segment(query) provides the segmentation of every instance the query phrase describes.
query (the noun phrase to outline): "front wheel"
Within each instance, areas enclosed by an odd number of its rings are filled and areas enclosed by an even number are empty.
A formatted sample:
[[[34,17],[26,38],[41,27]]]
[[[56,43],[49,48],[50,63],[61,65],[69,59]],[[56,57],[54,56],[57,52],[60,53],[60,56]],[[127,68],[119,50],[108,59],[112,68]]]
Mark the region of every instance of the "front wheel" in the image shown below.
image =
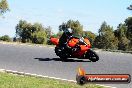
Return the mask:
[[[87,53],[86,52],[85,58],[88,58],[90,61],[95,62],[99,60],[99,58],[98,54],[94,51],[90,49]]]

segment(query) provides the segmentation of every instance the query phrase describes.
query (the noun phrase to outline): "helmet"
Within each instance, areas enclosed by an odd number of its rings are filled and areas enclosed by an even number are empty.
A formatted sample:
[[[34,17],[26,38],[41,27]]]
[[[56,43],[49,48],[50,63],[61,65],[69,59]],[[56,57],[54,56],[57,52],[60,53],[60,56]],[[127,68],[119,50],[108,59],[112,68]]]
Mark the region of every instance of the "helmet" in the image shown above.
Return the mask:
[[[64,32],[67,33],[73,34],[71,33],[73,32],[71,28],[65,28]]]
[[[72,34],[73,32],[71,28],[68,28],[67,31]]]

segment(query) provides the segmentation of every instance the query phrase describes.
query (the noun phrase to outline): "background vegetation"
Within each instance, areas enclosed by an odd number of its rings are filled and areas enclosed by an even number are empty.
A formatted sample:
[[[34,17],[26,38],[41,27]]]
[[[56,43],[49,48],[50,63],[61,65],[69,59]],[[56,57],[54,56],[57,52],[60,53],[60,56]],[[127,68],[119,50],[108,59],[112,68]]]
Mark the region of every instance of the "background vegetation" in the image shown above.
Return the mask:
[[[107,49],[122,50],[126,51],[126,50],[130,51],[128,50],[132,51],[132,17],[127,17],[129,18],[124,19],[124,22],[119,24],[116,29],[115,29],[105,21],[103,22],[98,30],[98,34],[96,34],[92,32],[87,29],[89,31],[84,31],[83,29],[83,25],[77,20],[73,20],[71,19],[66,22],[62,22],[62,24],[58,25],[58,30],[61,25],[65,25],[72,29],[74,33],[74,37],[75,36],[79,37],[82,36],[86,38],[89,38],[90,42],[91,40],[92,47],[98,48],[101,49]],[[16,26],[16,37],[13,38],[13,41],[16,41],[24,43],[28,43],[43,44],[47,44],[51,45],[50,41],[49,41],[51,36],[59,38],[61,36],[62,32],[62,31],[59,30],[59,32],[55,34],[51,31],[54,30],[49,26],[45,27],[40,23],[37,22],[33,24],[30,23],[25,20],[20,20]],[[6,12],[9,11],[9,7],[7,1],[5,0],[1,0],[0,3],[0,15],[2,15]],[[0,40],[5,41],[11,41],[11,37],[10,39],[8,35],[3,35],[5,36],[0,37]],[[132,5],[131,5],[126,9],[131,10],[132,10]]]

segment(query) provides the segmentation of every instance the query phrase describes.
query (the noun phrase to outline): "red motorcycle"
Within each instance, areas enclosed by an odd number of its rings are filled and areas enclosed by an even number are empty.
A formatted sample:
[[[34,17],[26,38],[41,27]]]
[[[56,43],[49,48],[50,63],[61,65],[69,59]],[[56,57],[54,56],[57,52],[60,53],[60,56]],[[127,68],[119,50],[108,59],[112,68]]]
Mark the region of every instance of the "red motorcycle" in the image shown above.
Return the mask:
[[[90,49],[91,47],[90,40],[89,42],[88,38],[85,38],[85,40],[82,36],[81,38],[73,37],[72,35],[67,28],[64,28],[62,36],[61,35],[60,39],[51,37],[50,40],[52,43],[56,45],[55,50],[56,55],[60,57],[62,60],[66,60],[68,58],[75,58],[84,59],[88,59],[93,62],[95,62],[99,60],[99,55],[98,57],[97,53]]]

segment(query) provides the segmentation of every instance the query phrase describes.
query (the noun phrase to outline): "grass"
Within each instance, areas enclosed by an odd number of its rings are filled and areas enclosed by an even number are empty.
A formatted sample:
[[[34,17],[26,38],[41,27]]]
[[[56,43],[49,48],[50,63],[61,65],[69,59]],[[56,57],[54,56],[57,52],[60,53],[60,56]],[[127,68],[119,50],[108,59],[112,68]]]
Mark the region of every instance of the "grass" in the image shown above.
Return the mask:
[[[0,71],[0,88],[105,88],[94,84],[86,84],[82,86],[79,85],[75,83],[69,82],[58,80],[46,78],[31,77],[29,76],[17,75],[6,73],[1,73]]]
[[[16,42],[12,42],[0,41],[0,43],[9,44],[15,44],[20,45],[21,44],[26,45],[39,46],[45,46],[50,47],[54,47],[55,45],[42,44],[40,44],[28,43]]]

